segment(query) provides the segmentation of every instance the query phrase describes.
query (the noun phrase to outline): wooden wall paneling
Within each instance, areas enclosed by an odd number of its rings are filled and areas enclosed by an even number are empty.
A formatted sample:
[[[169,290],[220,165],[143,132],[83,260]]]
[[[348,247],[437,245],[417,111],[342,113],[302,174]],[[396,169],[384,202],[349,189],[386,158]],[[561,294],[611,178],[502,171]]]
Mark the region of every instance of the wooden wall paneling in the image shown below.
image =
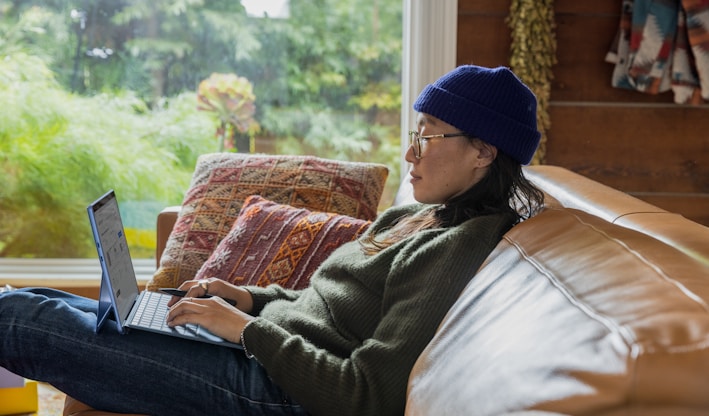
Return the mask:
[[[547,163],[563,166],[638,197],[670,211],[677,212],[698,222],[709,225],[709,145],[709,114],[707,106],[691,107],[674,105],[672,91],[654,95],[611,87],[611,79],[614,65],[605,61],[605,56],[616,34],[620,17],[620,1],[605,0],[593,2],[556,1],[555,6],[557,29],[557,64],[554,69],[555,78],[552,86],[550,115],[552,126],[548,133],[547,152]]]
[[[501,66],[509,66],[509,59],[510,55],[509,46],[511,42],[510,32],[505,21],[509,13],[510,0],[459,0],[458,7],[457,61],[458,65],[471,64],[490,67]]]
[[[468,14],[506,15],[508,14],[511,1],[509,0],[458,0],[458,16]]]
[[[622,0],[598,0],[590,1],[568,0],[554,0],[554,6],[555,12],[557,16],[561,14],[574,14],[591,16],[594,15],[620,15],[622,4]]]
[[[553,126],[548,133],[547,152],[547,163],[562,166],[615,188],[629,193],[669,211],[676,212],[699,223],[709,226],[709,114],[707,108],[695,108],[670,104],[660,106],[590,105],[556,105],[552,104],[549,111]]]
[[[674,105],[672,92],[653,95],[611,87],[611,79],[614,65],[604,60],[617,31],[622,4],[621,0],[598,0],[593,2],[572,0],[555,0],[555,9],[558,64],[553,68],[555,77],[552,86],[550,112],[552,126],[548,132],[547,163],[565,167],[645,200],[670,211],[676,212],[709,226],[709,113],[709,105],[690,107]],[[473,63],[486,66],[509,65],[510,31],[505,24],[511,1],[477,0],[459,0],[458,41],[458,64]]]
[[[457,48],[457,61],[458,65],[467,64],[472,64],[489,67],[504,66],[509,66],[510,53],[509,48],[500,47],[500,45],[509,45],[511,41],[509,29],[504,21],[504,16],[497,17],[468,15],[470,16],[459,17]]]
[[[709,145],[699,138],[707,136],[707,110],[675,106],[614,106],[556,105],[552,104],[550,110],[553,126],[548,134],[547,163],[563,166],[625,192],[662,192],[709,193]]]

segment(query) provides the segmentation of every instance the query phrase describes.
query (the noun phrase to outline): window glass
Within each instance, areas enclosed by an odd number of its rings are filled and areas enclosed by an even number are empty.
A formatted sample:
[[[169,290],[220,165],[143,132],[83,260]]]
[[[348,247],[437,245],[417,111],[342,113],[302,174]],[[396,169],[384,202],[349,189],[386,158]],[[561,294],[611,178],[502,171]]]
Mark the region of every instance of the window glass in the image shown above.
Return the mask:
[[[224,151],[306,154],[344,160],[381,162],[390,167],[389,185],[382,200],[382,207],[390,203],[399,178],[400,140],[402,0],[161,0],[0,0],[0,184],[0,257],[73,258],[96,256],[86,215],[86,206],[108,189],[116,189],[134,258],[148,258],[154,255],[154,226],[157,213],[166,205],[180,205],[198,156],[207,152]],[[238,107],[238,122],[222,124],[218,108],[224,96]]]

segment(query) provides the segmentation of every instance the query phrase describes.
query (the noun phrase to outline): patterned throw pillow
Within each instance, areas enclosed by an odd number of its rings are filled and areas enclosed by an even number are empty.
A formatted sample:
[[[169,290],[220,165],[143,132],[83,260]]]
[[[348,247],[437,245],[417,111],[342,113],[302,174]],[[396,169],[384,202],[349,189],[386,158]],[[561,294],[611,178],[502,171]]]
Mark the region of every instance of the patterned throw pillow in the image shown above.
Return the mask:
[[[230,230],[240,211],[244,200],[250,195],[260,195],[274,202],[325,212],[331,212],[371,221],[375,217],[388,173],[386,166],[379,164],[330,160],[307,156],[275,155],[257,155],[234,153],[216,153],[201,156],[198,160],[190,187],[186,194],[176,223],[168,240],[157,271],[145,287],[149,290],[156,290],[161,287],[177,287],[183,282],[194,278],[198,270]]]
[[[333,213],[324,213],[275,203],[258,196],[252,196],[246,200],[240,214],[229,233],[221,242],[196,275],[197,279],[212,277],[217,277],[239,285],[251,285],[266,286],[270,284],[278,284],[283,287],[293,289],[301,289],[307,287],[311,276],[318,266],[339,246],[355,239],[369,226],[371,222]]]

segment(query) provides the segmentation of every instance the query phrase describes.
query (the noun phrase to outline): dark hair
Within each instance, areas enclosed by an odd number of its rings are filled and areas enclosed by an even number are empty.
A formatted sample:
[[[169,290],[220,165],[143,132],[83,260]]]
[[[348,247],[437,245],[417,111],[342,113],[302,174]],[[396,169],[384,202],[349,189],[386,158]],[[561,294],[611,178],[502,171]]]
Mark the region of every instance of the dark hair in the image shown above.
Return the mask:
[[[468,190],[423,215],[403,217],[391,228],[391,232],[385,237],[378,239],[374,232],[360,240],[365,252],[373,254],[423,229],[456,226],[474,217],[495,214],[509,214],[513,225],[534,215],[544,206],[544,193],[535,186],[524,176],[521,164],[499,150],[497,156],[490,166],[485,176]]]
[[[519,163],[503,152],[498,152],[486,175],[477,183],[467,191],[448,201],[436,210],[437,217],[441,220],[439,226],[446,227],[454,226],[476,216],[504,213],[510,213],[515,219],[515,224],[534,215],[544,204],[544,193],[534,186],[523,174],[522,167]]]

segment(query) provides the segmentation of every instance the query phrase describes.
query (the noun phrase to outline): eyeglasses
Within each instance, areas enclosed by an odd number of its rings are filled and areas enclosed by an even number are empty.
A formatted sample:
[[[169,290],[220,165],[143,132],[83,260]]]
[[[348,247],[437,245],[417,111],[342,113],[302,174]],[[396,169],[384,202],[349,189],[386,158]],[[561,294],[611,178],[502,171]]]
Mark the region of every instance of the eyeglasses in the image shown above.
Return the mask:
[[[421,159],[422,145],[420,140],[426,140],[436,138],[465,137],[474,137],[470,135],[465,133],[450,133],[431,135],[426,135],[424,136],[420,135],[418,131],[414,130],[409,131],[410,146],[412,146],[414,155],[416,159]]]

